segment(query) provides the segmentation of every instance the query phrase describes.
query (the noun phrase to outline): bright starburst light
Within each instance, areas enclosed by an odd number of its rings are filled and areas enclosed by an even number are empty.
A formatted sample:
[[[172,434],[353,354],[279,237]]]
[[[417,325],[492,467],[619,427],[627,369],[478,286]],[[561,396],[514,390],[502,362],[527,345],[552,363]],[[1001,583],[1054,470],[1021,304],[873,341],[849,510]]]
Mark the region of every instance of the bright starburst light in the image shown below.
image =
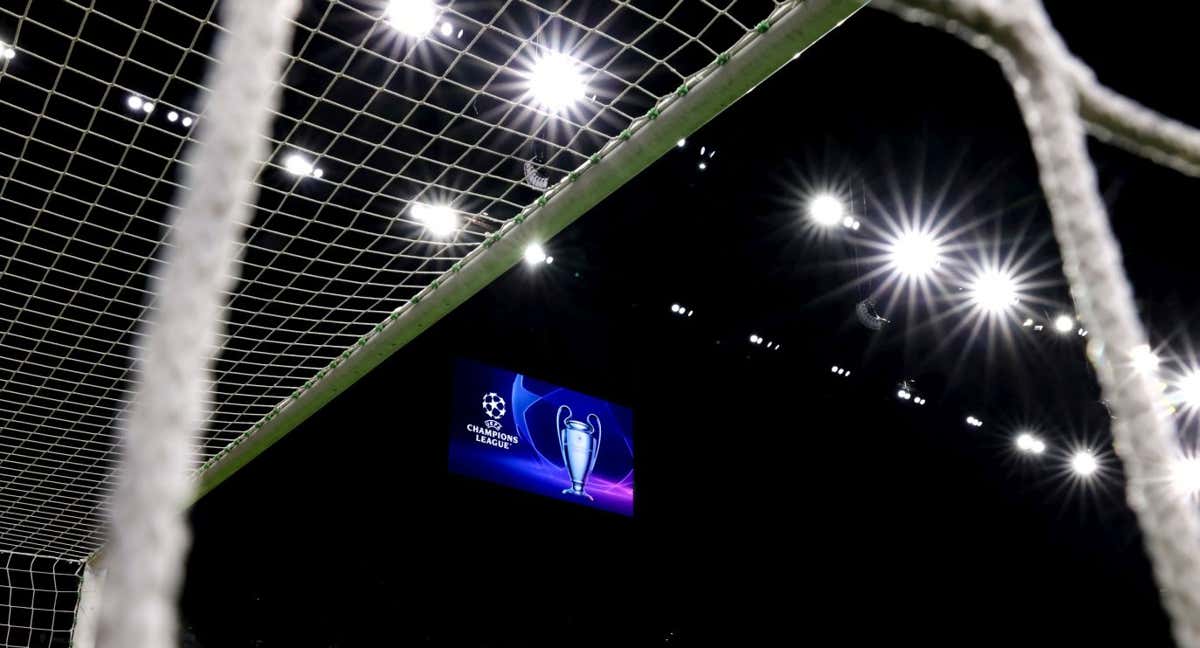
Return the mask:
[[[586,93],[585,83],[578,62],[569,56],[560,52],[549,52],[540,56],[532,65],[527,75],[528,89],[533,98],[543,107],[553,112],[557,112],[568,108],[583,98]]]

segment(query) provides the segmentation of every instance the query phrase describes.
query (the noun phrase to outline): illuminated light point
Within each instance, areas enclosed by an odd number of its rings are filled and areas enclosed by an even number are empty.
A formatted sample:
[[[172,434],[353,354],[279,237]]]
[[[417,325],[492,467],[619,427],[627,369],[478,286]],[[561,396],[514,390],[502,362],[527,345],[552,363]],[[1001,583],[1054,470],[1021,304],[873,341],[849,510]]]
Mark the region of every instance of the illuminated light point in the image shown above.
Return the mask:
[[[676,144],[677,148],[682,148],[686,146],[686,139],[684,138],[680,138],[677,142]]]
[[[1079,450],[1072,455],[1070,462],[1070,467],[1075,474],[1081,477],[1089,477],[1098,471],[1099,467],[1099,463],[1094,453],[1089,450]]]
[[[906,231],[900,235],[892,245],[889,256],[892,265],[901,275],[912,278],[919,278],[929,275],[941,262],[941,251],[935,239],[928,233],[917,231]]]
[[[835,365],[831,367],[831,372],[835,373],[839,373],[839,367],[836,365]]]
[[[1176,460],[1171,468],[1170,477],[1171,484],[1180,495],[1191,497],[1200,496],[1200,457],[1190,456]]]
[[[13,48],[8,46],[6,42],[0,40],[0,54],[4,59],[9,60],[13,59],[16,55],[16,50]]]
[[[182,126],[186,127],[190,127],[191,126],[193,122],[193,118],[191,117],[184,117],[181,122]]]
[[[701,161],[698,165],[698,169],[702,171],[706,170],[707,166],[705,162]]]
[[[458,228],[458,218],[448,206],[440,205],[433,206],[420,203],[414,203],[411,208],[411,212],[413,219],[423,224],[426,229],[435,236],[444,237],[453,233]]]
[[[558,111],[566,108],[583,98],[586,95],[584,81],[579,71],[579,65],[574,59],[562,53],[551,52],[544,55],[534,63],[529,74],[529,89],[534,98],[544,107],[552,111]]]
[[[284,161],[284,167],[290,173],[297,176],[306,176],[312,174],[314,170],[313,163],[308,160],[304,156],[294,153],[287,156]]]
[[[690,317],[693,315],[694,311],[695,310],[689,309],[687,312],[687,316]],[[548,259],[548,263],[550,262]]]
[[[552,264],[554,261],[554,257],[552,256],[547,256],[546,259],[546,264]]]
[[[1042,454],[1046,448],[1046,444],[1039,438],[1030,433],[1027,432],[1019,434],[1016,438],[1016,447],[1023,452],[1031,454]]]
[[[437,12],[436,5],[430,0],[391,0],[387,6],[386,15],[388,22],[400,32],[410,36],[421,37],[428,33],[437,21]]]
[[[983,424],[981,420],[977,418],[972,415],[968,415],[966,418],[966,423],[974,427],[981,427]]]
[[[808,214],[811,220],[822,226],[832,226],[841,221],[845,216],[845,207],[840,199],[830,194],[819,194],[812,199],[808,206]]]
[[[179,117],[178,113],[175,111],[170,111],[167,115],[167,120],[172,123],[176,122]]]
[[[441,25],[440,30],[442,35],[446,37],[451,36],[453,32],[453,28],[450,22],[444,21]]]
[[[1075,326],[1074,319],[1068,315],[1063,314],[1056,317],[1054,321],[1054,327],[1057,332],[1062,333],[1067,333],[1073,330]]]
[[[1149,345],[1144,344],[1134,347],[1131,353],[1131,363],[1135,370],[1144,374],[1149,374],[1155,371],[1159,364],[1160,360]]]
[[[1088,330],[1084,328],[1079,328],[1077,332],[1077,334],[1081,337],[1086,337],[1088,334]]]
[[[1016,284],[1012,277],[1002,272],[993,270],[982,273],[973,280],[970,287],[970,295],[974,304],[986,313],[997,315],[1006,311],[1015,305],[1018,301]]]
[[[318,178],[322,178],[324,173],[322,169],[318,168],[314,168],[313,172],[312,173],[313,177]]]
[[[1200,370],[1193,370],[1178,380],[1175,385],[1176,399],[1179,404],[1195,409],[1200,409]]]
[[[149,101],[145,101],[142,105],[142,110],[147,114],[151,114],[156,107],[156,104]]]
[[[1022,324],[1022,326],[1027,328],[1033,326],[1034,322],[1032,318],[1026,318]]]
[[[129,108],[133,110],[141,110],[143,106],[144,100],[139,96],[135,95],[131,95],[126,99],[126,103]]]
[[[526,248],[524,254],[524,260],[531,265],[536,265],[545,263],[547,256],[542,246],[536,243],[531,243]]]
[[[761,338],[755,334],[751,334],[749,339],[752,344],[757,344],[760,342]]]
[[[672,304],[671,309],[672,313],[679,313],[682,309],[682,307],[678,304]]]

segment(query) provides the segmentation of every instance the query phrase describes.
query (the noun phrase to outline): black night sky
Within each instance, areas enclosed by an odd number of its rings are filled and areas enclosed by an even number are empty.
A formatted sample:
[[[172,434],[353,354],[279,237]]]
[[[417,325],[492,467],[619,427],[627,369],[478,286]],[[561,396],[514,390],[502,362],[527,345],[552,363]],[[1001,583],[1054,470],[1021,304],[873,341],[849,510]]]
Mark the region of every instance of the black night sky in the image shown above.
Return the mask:
[[[1010,321],[975,335],[962,327],[952,283],[907,307],[901,289],[864,279],[876,266],[868,247],[841,232],[817,234],[803,216],[804,198],[815,187],[835,187],[853,198],[867,241],[898,211],[954,220],[956,256],[972,259],[994,249],[1027,252],[1045,315],[1070,307],[1024,127],[1006,82],[993,60],[951,37],[866,9],[549,243],[554,265],[514,268],[198,504],[183,609],[192,646],[355,646],[1062,645],[1170,645],[1170,635],[1108,436],[1108,418],[1078,336],[1036,333]],[[446,474],[446,450],[453,363],[459,356],[509,368],[629,405],[635,417],[637,511],[631,520]],[[1195,181],[1093,141],[1091,148],[1145,320],[1164,353],[1186,353],[1199,338],[1191,215]],[[1110,86],[1184,122],[1200,123],[1193,92],[1193,21],[1124,4],[1060,2],[1048,7],[1067,44]],[[1101,478],[1074,487],[1064,468],[1069,449],[1082,442],[1104,451]],[[873,290],[882,304],[894,299],[890,325],[876,334],[858,325],[853,306]],[[1011,438],[1023,426],[1038,430],[1050,448],[1038,459],[1018,455]],[[896,384],[908,378],[929,403],[921,407],[896,399]],[[591,560],[569,566],[561,556],[581,543]],[[783,344],[779,352],[747,343],[751,332]],[[691,319],[672,315],[672,302],[695,309]],[[699,146],[718,151],[699,171]],[[831,364],[852,368],[850,379],[830,374]],[[969,413],[986,422],[980,429],[963,423]]]

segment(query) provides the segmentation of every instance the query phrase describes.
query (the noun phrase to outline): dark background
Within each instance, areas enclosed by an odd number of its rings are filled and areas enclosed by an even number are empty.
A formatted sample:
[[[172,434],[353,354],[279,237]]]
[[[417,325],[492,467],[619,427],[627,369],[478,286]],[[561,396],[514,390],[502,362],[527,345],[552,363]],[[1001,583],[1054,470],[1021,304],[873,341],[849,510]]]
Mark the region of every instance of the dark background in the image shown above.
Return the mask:
[[[991,59],[950,37],[868,10],[855,17],[548,244],[554,265],[515,268],[402,351],[193,508],[195,536],[183,601],[190,643],[207,646],[588,646],[914,643],[918,645],[1170,645],[1169,631],[1109,442],[1106,414],[1077,336],[1034,335],[1011,323],[973,337],[943,297],[891,309],[892,325],[874,335],[856,323],[852,308],[866,294],[905,301],[880,282],[865,282],[873,254],[840,234],[815,236],[802,215],[806,189],[830,185],[854,195],[867,240],[889,215],[908,209],[964,227],[953,253],[967,259],[997,244],[1032,253],[1039,310],[1070,309],[1027,139],[1008,85]],[[445,470],[452,364],[460,356],[511,368],[634,408],[638,513],[628,519],[450,476]],[[1195,181],[1093,142],[1101,182],[1153,340],[1186,351],[1198,300],[1189,231]],[[1190,17],[1134,10],[1127,4],[1055,2],[1049,8],[1068,45],[1116,89],[1181,120],[1200,123],[1189,87],[1195,59]],[[1074,485],[1062,467],[1070,447],[1081,442],[1106,452],[1101,478]],[[1051,448],[1037,460],[1016,456],[1011,434],[1026,425],[1040,431]],[[920,408],[894,398],[901,379],[912,379],[930,404]],[[580,567],[563,560],[580,543],[594,559]],[[783,344],[779,352],[746,343],[751,332]],[[696,168],[700,145],[718,149],[703,173]],[[671,314],[672,302],[696,310],[690,319]],[[832,363],[853,369],[848,380],[829,373]],[[979,429],[963,424],[968,413],[985,420]]]

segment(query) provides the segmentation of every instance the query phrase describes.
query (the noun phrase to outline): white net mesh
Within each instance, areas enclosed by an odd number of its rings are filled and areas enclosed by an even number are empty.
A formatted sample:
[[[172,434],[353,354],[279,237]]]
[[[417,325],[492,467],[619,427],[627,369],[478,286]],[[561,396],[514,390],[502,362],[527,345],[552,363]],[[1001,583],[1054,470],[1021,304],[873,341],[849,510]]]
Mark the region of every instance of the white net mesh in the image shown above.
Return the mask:
[[[767,0],[644,2],[443,3],[423,38],[402,34],[411,23],[387,13],[387,2],[305,2],[295,22],[296,36],[282,77],[283,100],[271,133],[272,152],[254,179],[259,193],[244,246],[242,278],[231,292],[228,319],[198,462],[217,455],[379,323],[467,255],[541,193],[542,179],[555,184],[706,65],[786,4]],[[150,260],[162,254],[165,212],[183,200],[178,168],[208,90],[202,85],[214,34],[219,31],[214,2],[112,0],[98,3],[11,3],[0,7],[0,37],[14,53],[0,62],[0,360],[0,548],[79,559],[98,549],[116,448],[115,423],[128,405],[130,366],[147,309]],[[570,55],[582,80],[583,96],[570,110],[553,111],[530,92],[531,70],[555,50]],[[437,218],[450,218],[459,225],[445,238],[432,232]]]
[[[69,646],[75,608],[77,603],[82,565],[76,561],[65,561],[14,553],[0,552],[0,647],[13,647],[28,648]]]

